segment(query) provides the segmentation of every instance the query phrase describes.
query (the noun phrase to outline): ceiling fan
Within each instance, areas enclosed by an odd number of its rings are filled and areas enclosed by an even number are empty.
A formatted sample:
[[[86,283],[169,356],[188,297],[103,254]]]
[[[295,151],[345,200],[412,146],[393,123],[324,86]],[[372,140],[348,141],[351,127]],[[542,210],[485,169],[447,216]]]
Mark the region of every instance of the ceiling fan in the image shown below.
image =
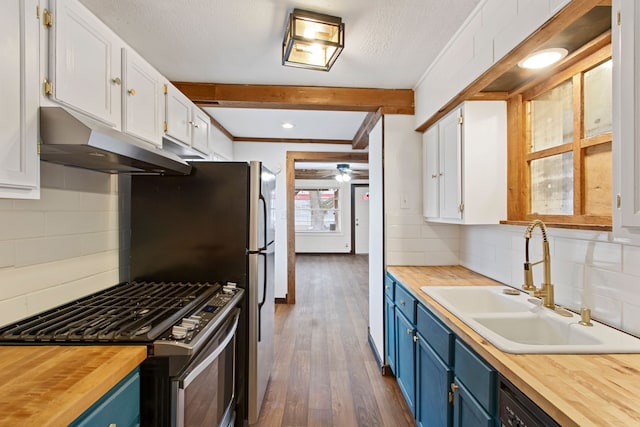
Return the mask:
[[[334,179],[340,182],[348,182],[352,179],[358,179],[367,180],[369,177],[369,173],[368,169],[352,169],[350,164],[344,163],[337,163],[335,169],[330,169],[326,165],[324,168],[314,169],[296,169],[295,174],[295,179]]]

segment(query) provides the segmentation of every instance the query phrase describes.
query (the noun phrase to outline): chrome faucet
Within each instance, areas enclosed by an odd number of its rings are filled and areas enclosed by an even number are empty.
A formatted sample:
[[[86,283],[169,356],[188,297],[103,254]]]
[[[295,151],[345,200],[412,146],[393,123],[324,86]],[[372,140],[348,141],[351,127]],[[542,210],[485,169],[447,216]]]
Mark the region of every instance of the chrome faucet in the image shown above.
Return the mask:
[[[555,309],[554,296],[554,288],[551,282],[550,273],[550,260],[549,245],[547,237],[546,225],[540,220],[535,220],[530,223],[525,232],[525,252],[524,275],[524,284],[521,288],[534,296],[541,299],[544,306],[548,308]],[[529,259],[529,242],[532,232],[536,226],[540,228],[542,235],[542,241],[543,259],[532,264]],[[544,265],[544,277],[540,288],[536,287],[533,282],[533,276],[532,267],[541,263]]]

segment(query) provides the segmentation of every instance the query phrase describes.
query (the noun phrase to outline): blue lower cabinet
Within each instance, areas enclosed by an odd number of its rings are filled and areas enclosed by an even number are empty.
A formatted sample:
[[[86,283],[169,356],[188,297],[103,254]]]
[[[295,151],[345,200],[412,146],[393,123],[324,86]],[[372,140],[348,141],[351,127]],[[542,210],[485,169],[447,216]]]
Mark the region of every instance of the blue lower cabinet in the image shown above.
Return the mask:
[[[409,322],[400,311],[396,311],[396,369],[395,373],[398,384],[413,415],[415,416],[415,341],[414,343],[415,330],[413,324]]]
[[[446,427],[451,426],[453,415],[453,408],[449,398],[448,391],[453,380],[453,370],[439,357],[422,336],[418,335],[416,363],[416,420],[419,427]]]
[[[454,380],[454,406],[453,427],[494,427],[494,417],[485,410],[470,393],[464,385],[456,377]]]
[[[73,427],[90,427],[115,425],[118,427],[132,427],[139,426],[140,422],[140,377],[139,368],[136,368],[74,421],[68,426]]]
[[[395,325],[396,321],[395,306],[393,301],[388,298],[385,298],[385,312],[386,332],[385,340],[386,362],[394,375],[396,372],[396,348],[395,335],[396,329]]]

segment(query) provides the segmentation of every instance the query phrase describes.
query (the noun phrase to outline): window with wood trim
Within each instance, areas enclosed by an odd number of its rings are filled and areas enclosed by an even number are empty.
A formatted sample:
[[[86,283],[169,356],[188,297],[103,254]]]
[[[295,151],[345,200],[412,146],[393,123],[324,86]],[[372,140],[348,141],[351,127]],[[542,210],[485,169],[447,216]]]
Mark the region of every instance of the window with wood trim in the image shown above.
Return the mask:
[[[314,232],[324,233],[341,231],[341,213],[339,207],[339,188],[296,188],[294,201],[295,209],[295,232]]]
[[[582,228],[606,228],[611,226],[612,206],[612,161],[611,152],[612,130],[612,89],[611,50],[610,46],[576,62],[564,70],[533,84],[508,100],[510,145],[510,180],[509,221],[528,221],[534,218],[540,218],[549,224],[566,225]]]

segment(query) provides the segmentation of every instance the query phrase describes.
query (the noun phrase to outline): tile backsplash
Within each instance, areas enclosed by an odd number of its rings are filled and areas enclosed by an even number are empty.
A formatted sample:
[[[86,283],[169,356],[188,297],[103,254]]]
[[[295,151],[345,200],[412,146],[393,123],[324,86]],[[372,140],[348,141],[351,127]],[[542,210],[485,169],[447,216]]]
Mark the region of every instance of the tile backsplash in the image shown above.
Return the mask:
[[[118,181],[116,176],[41,162],[41,198],[37,200],[0,199],[0,326],[119,283],[119,262]]]

